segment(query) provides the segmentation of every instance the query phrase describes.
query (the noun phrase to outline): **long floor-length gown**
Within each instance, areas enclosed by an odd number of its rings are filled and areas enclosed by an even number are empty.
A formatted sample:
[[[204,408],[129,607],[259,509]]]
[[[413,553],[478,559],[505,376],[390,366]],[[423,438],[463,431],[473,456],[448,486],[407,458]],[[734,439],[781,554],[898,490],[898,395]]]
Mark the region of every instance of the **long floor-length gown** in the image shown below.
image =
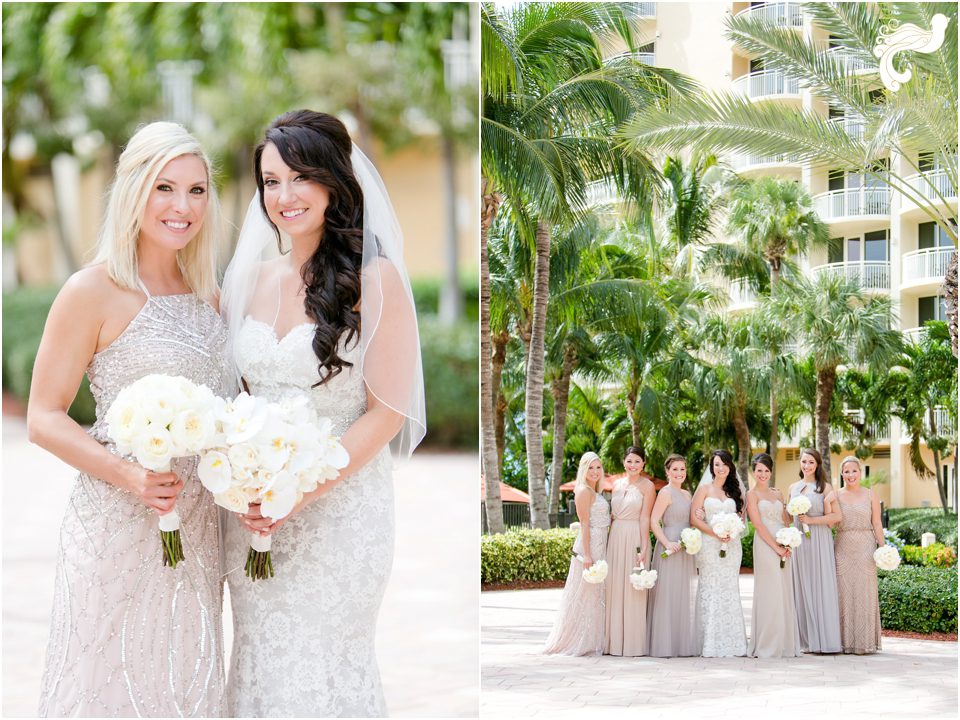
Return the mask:
[[[234,517],[226,525],[226,568],[234,617],[234,641],[227,690],[229,712],[236,717],[267,717],[382,716],[386,710],[375,652],[375,624],[393,560],[394,512],[391,453],[386,445],[370,462],[288,520],[272,538],[272,563],[276,576],[254,582],[243,574],[250,536]],[[334,435],[340,435],[366,411],[367,395],[362,375],[359,345],[341,346],[338,355],[353,364],[316,389],[318,363],[311,344],[316,327],[311,323],[300,324],[279,340],[272,326],[247,317],[238,334],[236,351],[239,368],[252,394],[273,401],[305,393],[320,416],[332,419]]]
[[[604,604],[604,583],[587,583],[583,578],[584,563],[576,557],[584,551],[582,536],[585,528],[581,524],[581,529],[574,544],[572,557],[557,617],[544,649],[545,653],[575,656],[598,655],[603,652],[605,615]],[[610,525],[610,508],[608,502],[599,494],[588,489],[580,491],[594,493],[594,498],[590,508],[589,525],[591,558],[595,563],[605,559],[608,529]]]
[[[808,525],[811,534],[811,538],[804,538],[800,546],[794,551],[791,563],[794,583],[795,604],[798,620],[801,648],[802,652],[833,653],[842,652],[834,544],[830,527],[826,525]],[[815,483],[798,483],[791,491],[791,498],[803,493],[811,503],[811,508],[807,515],[811,517],[824,516],[824,495],[815,491]],[[802,530],[801,522],[797,519],[793,524]]]
[[[745,656],[747,650],[745,626],[739,588],[739,574],[742,555],[741,540],[737,538],[729,541],[726,557],[720,558],[721,542],[710,534],[703,533],[702,546],[697,558],[699,577],[696,600],[697,624],[702,656],[707,657]],[[721,512],[736,512],[736,503],[732,498],[717,499],[709,496],[703,504],[707,525],[711,524],[715,515]]]
[[[800,656],[800,646],[799,633],[795,609],[792,570],[788,567],[780,568],[780,556],[755,532],[753,544],[754,572],[754,592],[751,616],[751,634],[748,651],[748,656],[762,658],[795,657]],[[762,523],[773,538],[783,526],[783,504],[780,500],[772,501],[760,499],[757,504]],[[785,560],[787,566],[794,561],[791,556]]]
[[[647,590],[636,591],[629,582],[629,576],[635,564],[637,547],[642,547],[640,525],[643,497],[641,490],[626,478],[617,482],[612,493],[612,521],[607,547],[607,559],[609,571],[606,581],[606,620],[605,627],[606,641],[605,654],[633,657],[647,655],[647,625],[646,618]],[[643,566],[650,568],[649,561],[645,556]]]
[[[874,653],[881,649],[881,627],[876,566],[872,556],[877,547],[872,525],[872,504],[869,495],[866,500],[858,503],[841,502],[843,518],[838,526],[835,541],[835,554],[842,649],[844,653],[859,654]]]
[[[217,509],[196,476],[196,458],[175,459],[171,467],[186,483],[177,500],[185,559],[175,569],[163,565],[157,514],[130,493],[84,472],[77,477],[60,531],[51,630],[41,685],[39,716],[76,717],[219,717],[223,712],[223,676],[221,613],[222,591]],[[192,294],[151,296],[118,338],[94,356],[87,371],[96,405],[96,421],[88,433],[112,452],[116,450],[106,435],[105,414],[121,389],[150,373],[182,376],[223,395],[226,330],[217,312]]]
[[[649,644],[649,655],[655,657],[679,657],[698,656],[701,650],[698,641],[695,618],[695,606],[697,575],[695,558],[682,549],[666,558],[660,557],[664,549],[658,540],[653,552],[653,569],[658,572],[656,586],[649,591],[647,616]],[[662,516],[663,532],[670,541],[679,541],[681,531],[690,526],[689,520],[691,501],[684,493],[668,485],[662,492],[670,492],[673,499]]]

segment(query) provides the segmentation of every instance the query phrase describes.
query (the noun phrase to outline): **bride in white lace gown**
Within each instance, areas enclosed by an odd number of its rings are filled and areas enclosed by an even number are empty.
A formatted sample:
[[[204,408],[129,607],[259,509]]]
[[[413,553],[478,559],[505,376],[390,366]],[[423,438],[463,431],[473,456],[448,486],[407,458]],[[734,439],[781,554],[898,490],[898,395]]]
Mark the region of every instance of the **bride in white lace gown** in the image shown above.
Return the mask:
[[[368,191],[372,167],[355,151],[343,125],[330,115],[298,110],[275,119],[255,155],[259,192],[245,222],[237,252],[225,278],[223,298],[237,370],[250,393],[271,400],[306,394],[320,416],[329,417],[352,459],[339,477],[305,496],[290,515],[275,522],[252,505],[240,524],[231,518],[226,529],[226,562],[234,619],[234,642],[227,692],[230,715],[240,717],[369,717],[387,714],[374,650],[377,616],[392,564],[394,526],[390,442],[400,443],[399,452],[407,455],[423,434],[422,384],[415,316],[399,248],[400,235],[369,216],[387,199]],[[252,531],[271,536],[274,576],[254,582],[243,574]],[[264,222],[264,215],[293,242],[290,253],[266,262],[260,260],[264,231],[273,242],[277,237]]]
[[[696,603],[696,622],[704,657],[744,656],[747,650],[745,624],[738,583],[742,553],[741,540],[737,538],[729,541],[725,557],[720,558],[721,542],[710,527],[714,517],[721,512],[742,514],[745,505],[742,490],[730,452],[719,450],[711,454],[710,465],[713,481],[702,484],[695,494],[691,509],[691,523],[700,529],[703,535],[702,548],[696,557],[699,574]]]

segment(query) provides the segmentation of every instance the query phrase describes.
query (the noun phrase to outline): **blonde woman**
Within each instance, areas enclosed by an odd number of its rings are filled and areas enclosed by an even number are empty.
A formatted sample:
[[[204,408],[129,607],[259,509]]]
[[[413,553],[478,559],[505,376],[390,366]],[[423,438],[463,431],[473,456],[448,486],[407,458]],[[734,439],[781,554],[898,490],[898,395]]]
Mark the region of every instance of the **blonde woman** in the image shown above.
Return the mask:
[[[835,553],[842,651],[848,654],[870,654],[881,650],[881,628],[876,567],[873,557],[874,551],[885,543],[883,532],[879,497],[869,488],[861,487],[861,462],[854,456],[843,458],[840,469],[843,486],[836,494],[842,514],[835,538]]]
[[[180,125],[158,121],[136,132],[119,158],[94,263],[69,278],[51,307],[36,359],[28,413],[29,438],[79,470],[61,529],[51,630],[41,688],[39,716],[220,716],[222,709],[221,592],[217,512],[211,498],[195,477],[196,459],[175,460],[170,473],[154,473],[115,453],[106,433],[104,416],[119,390],[151,372],[183,376],[224,396],[224,353],[226,331],[216,309],[215,260],[220,233],[220,214],[209,161],[195,139]],[[177,505],[186,559],[174,568],[163,565],[158,519]],[[87,432],[66,414],[85,373],[96,401],[96,422]]]
[[[610,524],[610,507],[600,491],[603,474],[600,458],[594,452],[587,452],[581,457],[575,485],[575,503],[581,527],[573,548],[574,556],[571,561],[558,615],[544,649],[544,653],[576,656],[601,654],[604,646],[604,583],[590,584],[583,580],[583,570],[605,558],[607,534]]]

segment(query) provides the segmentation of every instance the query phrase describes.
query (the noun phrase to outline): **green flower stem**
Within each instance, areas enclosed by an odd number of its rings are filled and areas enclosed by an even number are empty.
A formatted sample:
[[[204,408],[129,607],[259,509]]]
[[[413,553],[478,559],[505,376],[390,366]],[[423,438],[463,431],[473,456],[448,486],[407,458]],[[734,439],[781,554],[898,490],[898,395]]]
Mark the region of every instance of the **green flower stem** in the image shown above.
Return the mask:
[[[251,547],[248,552],[248,555],[245,567],[245,574],[253,581],[260,579],[267,579],[274,576],[274,572],[270,552],[258,552]]]
[[[161,531],[161,541],[163,549],[163,565],[168,565],[175,569],[177,565],[177,563],[185,559],[179,529],[172,531]]]

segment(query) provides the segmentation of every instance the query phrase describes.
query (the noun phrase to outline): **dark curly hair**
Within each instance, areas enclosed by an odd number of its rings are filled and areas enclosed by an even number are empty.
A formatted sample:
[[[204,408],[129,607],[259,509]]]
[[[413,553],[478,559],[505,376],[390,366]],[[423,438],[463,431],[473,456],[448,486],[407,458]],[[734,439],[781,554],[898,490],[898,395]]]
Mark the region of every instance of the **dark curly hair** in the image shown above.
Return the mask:
[[[728,450],[714,450],[710,455],[709,466],[711,476],[716,479],[713,458],[719,458],[723,464],[727,466],[729,470],[728,476],[722,487],[725,494],[729,497],[734,500],[738,514],[742,510],[743,502],[740,485],[738,478],[737,472],[732,455]]]
[[[265,216],[269,219],[264,198],[264,182],[261,165],[263,151],[268,143],[274,144],[286,166],[328,189],[329,196],[318,248],[300,270],[306,290],[304,304],[307,315],[317,324],[312,347],[317,358],[320,378],[314,387],[323,384],[353,364],[337,355],[340,339],[345,336],[345,346],[360,334],[361,269],[363,242],[363,195],[351,162],[352,141],[343,123],[332,115],[308,110],[296,110],[281,115],[270,124],[254,155],[255,178],[260,194],[260,203]],[[270,220],[280,245],[280,234],[278,228]]]

